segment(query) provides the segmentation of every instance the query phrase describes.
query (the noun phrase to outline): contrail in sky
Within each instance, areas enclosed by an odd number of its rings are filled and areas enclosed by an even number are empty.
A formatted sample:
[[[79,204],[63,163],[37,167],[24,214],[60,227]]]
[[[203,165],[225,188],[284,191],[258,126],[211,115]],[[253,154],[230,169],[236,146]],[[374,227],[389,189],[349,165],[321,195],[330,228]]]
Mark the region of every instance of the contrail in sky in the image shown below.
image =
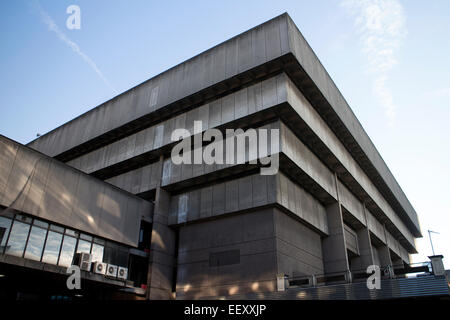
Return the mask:
[[[35,2],[37,8],[41,17],[43,22],[47,25],[48,29],[56,34],[61,41],[62,41],[84,60],[94,71],[102,80],[113,92],[117,94],[117,90],[112,86],[108,80],[90,57],[86,55],[74,41],[70,40],[68,36],[63,32],[59,28],[54,21],[44,9],[40,6],[39,2]]]
[[[396,54],[407,32],[406,27],[406,17],[401,3],[397,0],[342,0],[341,5],[348,9],[351,14],[355,19],[355,24],[361,40],[363,53],[367,56],[370,74],[375,76],[373,87],[374,92],[378,97],[384,109],[390,125],[393,125],[396,114],[396,107],[394,103],[392,94],[387,86],[388,76],[389,72],[397,63]]]

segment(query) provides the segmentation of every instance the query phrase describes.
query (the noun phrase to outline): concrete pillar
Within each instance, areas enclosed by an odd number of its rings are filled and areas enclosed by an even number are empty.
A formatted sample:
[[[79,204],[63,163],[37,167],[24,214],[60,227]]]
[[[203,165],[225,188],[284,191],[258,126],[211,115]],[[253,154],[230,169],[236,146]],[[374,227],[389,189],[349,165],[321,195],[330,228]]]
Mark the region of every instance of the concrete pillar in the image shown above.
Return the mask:
[[[349,264],[348,259],[345,239],[343,217],[339,194],[338,181],[337,175],[335,172],[335,181],[337,198],[337,202],[328,206],[326,209],[329,234],[329,236],[323,239],[322,246],[324,269],[324,273],[347,272],[349,269]]]
[[[366,270],[368,266],[375,264],[374,259],[373,250],[370,238],[370,233],[368,227],[363,227],[357,231],[358,245],[359,253],[359,257],[354,258],[352,259],[351,268],[352,271],[362,270]],[[365,220],[367,226],[367,213],[364,204],[363,207]]]
[[[369,265],[374,265],[374,260],[370,238],[370,236],[368,228],[364,227],[358,230],[357,233],[358,240],[359,256],[352,259],[351,268],[352,271],[361,271],[366,270]]]
[[[391,255],[392,265],[394,269],[400,269],[404,268],[404,263],[403,259],[399,257],[400,258],[397,258],[393,259]]]
[[[383,224],[385,240],[385,244],[378,248],[378,252],[380,263],[380,267],[384,267],[388,266],[392,267],[392,259],[391,257],[389,248],[387,244],[388,243],[387,236],[386,228],[384,224]]]
[[[347,255],[344,232],[342,213],[341,207],[339,201],[326,207],[328,224],[329,235],[322,240],[322,245],[324,269],[324,273],[345,272],[349,269],[349,265]]]
[[[389,250],[389,248],[387,245],[383,244],[381,247],[377,248],[380,261],[380,267],[392,266],[392,262]]]
[[[173,299],[172,289],[174,280],[175,257],[176,255],[176,232],[168,226],[168,220],[170,209],[170,194],[159,186],[156,190],[155,205],[149,260],[149,269],[147,281],[148,290],[147,291],[147,299]]]

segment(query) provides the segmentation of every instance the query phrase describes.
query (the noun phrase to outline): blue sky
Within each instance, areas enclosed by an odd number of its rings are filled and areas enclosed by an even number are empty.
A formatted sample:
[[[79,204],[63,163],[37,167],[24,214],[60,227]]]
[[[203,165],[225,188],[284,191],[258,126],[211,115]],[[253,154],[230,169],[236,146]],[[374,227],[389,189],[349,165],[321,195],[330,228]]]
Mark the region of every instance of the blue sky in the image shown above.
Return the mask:
[[[416,242],[421,254],[413,256],[414,261],[426,261],[431,252],[427,229],[441,232],[432,238],[436,253],[443,254],[446,267],[450,269],[450,198],[448,194],[450,179],[450,80],[449,1],[392,0],[254,1],[103,1],[84,0],[33,1],[0,1],[0,133],[23,143],[29,142],[39,133],[43,134],[145,80],[233,36],[284,12],[288,12],[316,53],[366,130],[418,213],[424,237]],[[69,30],[66,26],[66,8],[73,3],[81,8],[81,30]]]

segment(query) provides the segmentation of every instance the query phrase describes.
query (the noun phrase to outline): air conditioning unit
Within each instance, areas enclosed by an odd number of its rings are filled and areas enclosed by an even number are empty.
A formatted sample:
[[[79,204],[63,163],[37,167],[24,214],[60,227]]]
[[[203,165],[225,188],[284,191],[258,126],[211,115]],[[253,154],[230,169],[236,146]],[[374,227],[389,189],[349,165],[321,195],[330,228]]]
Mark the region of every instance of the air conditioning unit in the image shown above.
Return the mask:
[[[118,266],[110,264],[107,265],[106,276],[113,277],[117,277]]]
[[[102,274],[105,275],[107,270],[107,263],[105,263],[97,261],[97,262],[94,263],[94,267],[93,272],[98,274]]]
[[[91,254],[83,252],[79,253],[78,252],[75,256],[74,264],[80,267],[80,270],[87,271],[89,272],[91,270],[91,266],[92,258]]]
[[[117,277],[121,279],[127,280],[128,270],[128,268],[122,267],[118,267],[118,273]]]

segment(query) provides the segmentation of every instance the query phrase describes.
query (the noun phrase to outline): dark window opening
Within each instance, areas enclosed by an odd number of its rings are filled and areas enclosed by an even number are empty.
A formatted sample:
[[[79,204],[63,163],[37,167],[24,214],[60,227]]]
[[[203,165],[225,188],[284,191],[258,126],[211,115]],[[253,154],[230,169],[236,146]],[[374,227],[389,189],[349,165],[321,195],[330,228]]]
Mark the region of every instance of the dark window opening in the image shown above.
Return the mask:
[[[214,253],[210,253],[209,264],[210,267],[216,267],[228,265],[236,264],[240,263],[240,250],[230,250],[228,251],[218,252]]]

